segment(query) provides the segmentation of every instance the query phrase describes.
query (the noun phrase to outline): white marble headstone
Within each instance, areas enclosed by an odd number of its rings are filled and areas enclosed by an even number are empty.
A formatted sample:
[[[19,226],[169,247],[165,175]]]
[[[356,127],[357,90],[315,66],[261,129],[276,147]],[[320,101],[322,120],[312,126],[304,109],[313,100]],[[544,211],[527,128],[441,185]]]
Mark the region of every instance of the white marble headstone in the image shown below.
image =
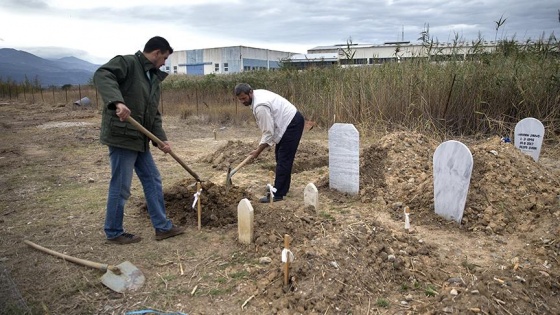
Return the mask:
[[[304,202],[305,206],[313,206],[316,211],[318,208],[318,190],[314,184],[310,183],[305,187],[304,192]]]
[[[336,123],[329,129],[328,135],[329,151],[329,178],[330,188],[351,194],[357,194],[359,191],[359,132],[352,124]]]
[[[545,130],[543,124],[538,120],[534,118],[525,118],[518,122],[515,127],[514,134],[514,145],[523,152],[529,155],[533,158],[535,162],[538,162],[539,157],[542,145]]]
[[[454,140],[450,140],[440,144],[434,152],[433,161],[434,183],[434,201],[436,214],[459,223],[461,222],[469,188],[473,165],[473,158],[471,152],[463,143]]]
[[[238,237],[240,242],[246,244],[250,244],[253,242],[254,232],[254,211],[252,205],[248,199],[244,198],[239,202],[238,207]]]

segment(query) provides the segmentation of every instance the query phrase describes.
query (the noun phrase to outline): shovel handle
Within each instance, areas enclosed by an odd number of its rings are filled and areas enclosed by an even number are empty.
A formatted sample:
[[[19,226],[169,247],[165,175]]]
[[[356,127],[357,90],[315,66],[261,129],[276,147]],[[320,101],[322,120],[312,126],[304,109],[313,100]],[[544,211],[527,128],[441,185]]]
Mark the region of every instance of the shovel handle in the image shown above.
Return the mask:
[[[250,155],[246,158],[237,166],[231,171],[229,176],[231,177],[232,176],[242,167],[250,161],[253,157]]]
[[[114,271],[115,267],[118,271],[118,267],[86,260],[74,257],[64,254],[55,251],[41,246],[34,243],[28,240],[24,240],[24,243],[36,249],[52,255],[74,263],[97,269],[104,270],[102,271],[110,270]]]
[[[153,141],[160,146],[164,146],[165,144],[158,138],[152,133],[135,120],[130,116],[128,116],[126,120],[130,123],[137,129],[144,134]],[[184,163],[172,150],[168,153],[191,175],[198,181],[196,182],[200,182],[202,181],[199,176]]]

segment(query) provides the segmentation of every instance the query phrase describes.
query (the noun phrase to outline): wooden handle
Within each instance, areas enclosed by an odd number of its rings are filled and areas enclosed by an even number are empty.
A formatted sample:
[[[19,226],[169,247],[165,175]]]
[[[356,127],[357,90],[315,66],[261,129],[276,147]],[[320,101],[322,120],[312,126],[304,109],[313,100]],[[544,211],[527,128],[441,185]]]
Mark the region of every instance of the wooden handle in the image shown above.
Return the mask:
[[[90,267],[98,269],[105,271],[109,269],[110,270],[118,269],[118,267],[100,263],[94,262],[87,260],[81,259],[64,254],[49,249],[36,244],[28,240],[24,240],[24,243],[36,249],[44,252],[71,262]]]
[[[153,141],[160,146],[164,146],[165,145],[163,141],[162,141],[153,134],[130,116],[128,116],[126,120],[133,125],[133,126],[144,134]],[[200,182],[202,181],[199,176],[184,163],[172,150],[168,153],[191,175],[198,181],[196,182]]]
[[[248,157],[244,159],[241,163],[230,172],[230,177],[234,175],[239,169],[250,161],[253,158],[250,154]]]

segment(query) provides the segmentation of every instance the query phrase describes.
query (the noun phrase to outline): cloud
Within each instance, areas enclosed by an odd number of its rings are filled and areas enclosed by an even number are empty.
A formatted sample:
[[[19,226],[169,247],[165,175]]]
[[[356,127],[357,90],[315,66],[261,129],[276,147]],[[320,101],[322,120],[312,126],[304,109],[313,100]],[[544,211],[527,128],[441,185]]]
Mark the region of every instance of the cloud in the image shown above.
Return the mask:
[[[64,0],[0,0],[2,7],[0,14],[0,35],[4,40],[1,45],[69,47],[108,59],[116,54],[129,53],[141,49],[148,38],[155,35],[165,36],[176,50],[182,50],[241,45],[302,53],[316,46],[345,43],[350,37],[354,43],[380,44],[384,42],[401,40],[417,42],[422,31],[429,29],[431,38],[441,41],[450,41],[458,37],[466,41],[475,40],[480,36],[487,40],[515,38],[522,41],[547,36],[558,30],[558,4],[550,0],[535,1],[517,0],[508,0],[506,5],[502,0],[365,0],[346,1],[340,0],[309,0],[305,1],[285,0],[189,0],[168,0],[154,5],[153,0],[106,0],[86,1]],[[501,18],[506,20],[496,31],[496,22]]]

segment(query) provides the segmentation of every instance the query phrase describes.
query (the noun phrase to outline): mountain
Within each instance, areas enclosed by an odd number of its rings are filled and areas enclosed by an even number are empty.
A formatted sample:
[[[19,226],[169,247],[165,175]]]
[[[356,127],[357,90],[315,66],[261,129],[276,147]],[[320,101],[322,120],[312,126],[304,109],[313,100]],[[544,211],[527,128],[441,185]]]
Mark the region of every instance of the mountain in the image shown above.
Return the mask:
[[[69,57],[53,60],[44,59],[24,51],[8,48],[0,48],[0,80],[5,82],[8,81],[14,81],[20,83],[27,80],[33,83],[38,82],[42,87],[55,86],[61,86],[66,84],[77,85],[89,84],[94,72],[99,66],[74,57]]]
[[[50,60],[58,63],[63,66],[67,66],[69,70],[70,69],[81,69],[93,72],[95,72],[99,66],[75,57],[63,57],[65,58],[55,59],[48,59]]]

